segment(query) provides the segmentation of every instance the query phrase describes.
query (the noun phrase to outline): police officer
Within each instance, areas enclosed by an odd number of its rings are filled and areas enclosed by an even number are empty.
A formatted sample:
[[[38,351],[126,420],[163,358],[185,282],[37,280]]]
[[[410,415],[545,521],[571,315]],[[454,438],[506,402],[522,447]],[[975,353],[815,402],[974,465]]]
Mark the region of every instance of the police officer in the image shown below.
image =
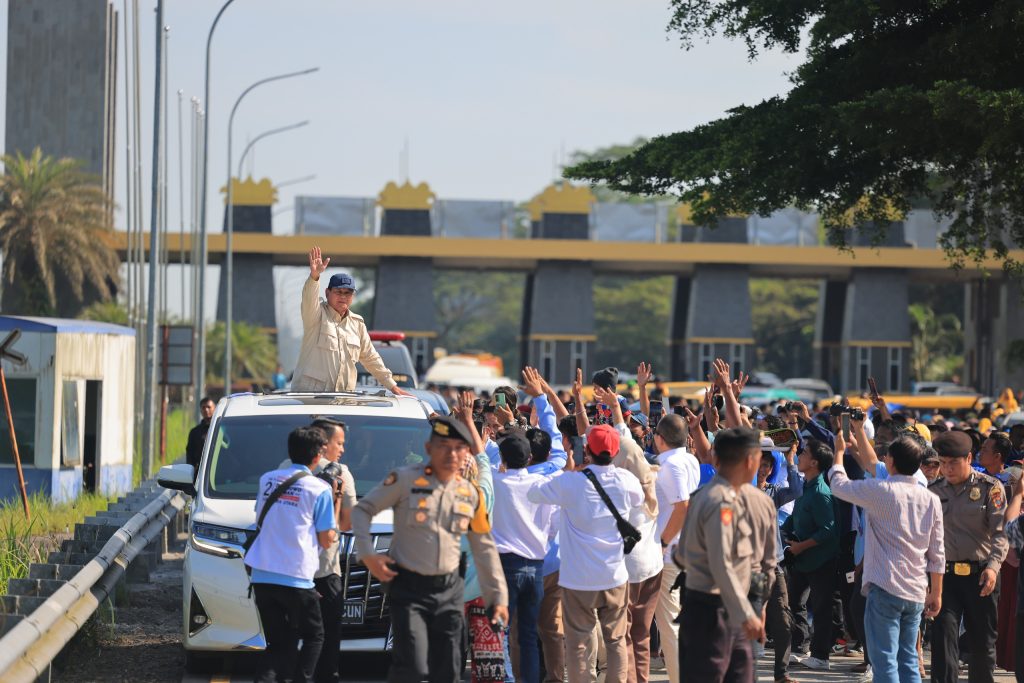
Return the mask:
[[[673,557],[686,573],[680,624],[679,670],[690,680],[712,683],[755,680],[751,639],[763,638],[764,628],[760,605],[771,590],[776,562],[776,512],[772,500],[750,484],[757,472],[761,458],[760,441],[756,431],[744,427],[719,431],[713,444],[718,466],[715,478],[692,495],[681,541]]]
[[[507,590],[500,560],[491,533],[482,492],[459,474],[474,441],[467,425],[451,417],[438,417],[433,421],[430,437],[425,446],[430,463],[397,469],[361,500],[352,513],[352,524],[358,556],[380,582],[388,582],[394,643],[389,680],[393,683],[417,683],[427,676],[432,683],[454,683],[460,676],[463,620],[463,580],[459,572],[461,536],[467,534],[486,603],[493,609],[492,623],[499,626],[508,622]],[[387,555],[376,555],[371,539],[370,522],[377,513],[388,509],[394,510],[394,534]]]
[[[942,607],[933,627],[932,682],[937,683],[954,683],[958,678],[959,645],[958,640],[961,617],[965,624],[970,646],[969,679],[972,683],[992,682],[994,671],[1000,567],[1008,552],[1008,543],[1004,533],[1006,499],[1003,485],[995,478],[972,469],[970,460],[972,441],[967,434],[956,430],[936,435],[932,445],[939,457],[941,477],[928,487],[942,502],[946,567],[943,583]]]

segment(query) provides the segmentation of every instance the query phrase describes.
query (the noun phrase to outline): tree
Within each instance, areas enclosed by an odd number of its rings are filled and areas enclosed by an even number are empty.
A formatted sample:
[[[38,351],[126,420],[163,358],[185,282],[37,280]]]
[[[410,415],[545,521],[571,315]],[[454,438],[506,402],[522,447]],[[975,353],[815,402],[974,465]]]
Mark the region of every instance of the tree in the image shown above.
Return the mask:
[[[261,328],[247,323],[235,321],[232,325],[232,377],[240,380],[244,379],[263,384],[268,383],[277,366],[277,348],[270,335]],[[223,322],[217,322],[208,330],[206,352],[207,382],[216,384],[224,379],[225,326]]]
[[[961,321],[956,315],[949,313],[937,314],[934,309],[926,304],[914,303],[909,306],[912,329],[912,369],[914,378],[918,381],[947,380],[962,371],[964,361],[963,354],[963,335]]]
[[[439,331],[437,345],[447,349],[451,353],[476,350],[485,351],[501,357],[507,374],[516,378],[515,370],[519,362],[518,333],[520,329],[525,278],[521,273],[504,272],[437,271],[434,290],[436,320]]]
[[[797,280],[758,278],[750,280],[751,316],[757,369],[773,372],[783,377],[802,377],[811,376],[813,365],[812,352],[819,290],[818,283],[812,280]]]
[[[103,301],[94,303],[88,306],[81,311],[77,317],[80,319],[111,323],[126,326],[130,325],[127,308],[122,305],[113,301]]]
[[[657,374],[667,378],[669,371],[667,337],[669,326],[674,278],[670,276],[637,277],[597,274],[594,278],[594,310],[597,339],[593,370],[610,365],[633,374],[640,361],[650,362]]]
[[[82,171],[79,161],[45,156],[37,147],[28,158],[19,153],[1,157],[7,173],[0,177],[0,249],[3,253],[4,310],[24,314],[73,316],[91,298],[108,301],[117,289],[120,261],[105,237],[111,232],[111,203],[94,177]]]
[[[806,36],[806,61],[792,74],[789,94],[731,109],[725,117],[689,130],[658,137],[621,159],[587,161],[567,169],[566,177],[606,183],[609,189],[642,194],[674,194],[692,204],[696,220],[704,225],[733,212],[766,214],[787,206],[814,208],[822,214],[831,244],[846,245],[852,225],[865,226],[879,240],[890,221],[922,198],[940,215],[952,217],[952,224],[941,243],[954,267],[982,259],[991,248],[1009,270],[1020,273],[1022,266],[1007,256],[1012,244],[1024,244],[1024,176],[1019,162],[1024,146],[1024,36],[1020,29],[1020,6],[1016,0],[969,0],[818,3],[807,0],[671,0],[669,31],[678,32],[688,49],[695,39],[716,34],[744,38],[751,59],[762,49],[778,48],[795,54]]]

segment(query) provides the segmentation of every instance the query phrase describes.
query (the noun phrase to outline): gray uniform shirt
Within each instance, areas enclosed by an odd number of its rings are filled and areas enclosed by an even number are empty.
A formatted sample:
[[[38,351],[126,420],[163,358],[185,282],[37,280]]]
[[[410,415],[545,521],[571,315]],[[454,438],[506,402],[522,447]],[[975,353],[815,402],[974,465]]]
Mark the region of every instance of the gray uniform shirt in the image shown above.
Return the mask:
[[[416,465],[395,470],[379,485],[362,498],[352,511],[352,525],[357,553],[362,556],[374,553],[370,529],[371,520],[377,513],[390,508],[394,511],[394,533],[388,553],[400,567],[424,575],[439,575],[450,574],[458,570],[461,552],[460,546],[463,533],[467,536],[485,600],[490,605],[508,605],[507,589],[498,553],[490,532],[490,525],[479,490],[470,482],[457,475],[445,485],[434,476],[429,465]]]
[[[676,561],[686,569],[686,589],[721,596],[731,625],[737,628],[750,617],[759,617],[748,599],[752,569],[758,568],[772,578],[775,565],[775,536],[776,512],[770,499],[751,485],[745,483],[739,492],[723,478],[717,475],[711,481],[692,495],[680,542],[676,549]]]
[[[941,502],[943,514],[945,559],[950,562],[976,561],[998,572],[1008,552],[1008,544],[1004,529],[1006,502],[1005,491],[1000,481],[986,474],[974,470],[962,484],[954,486],[943,478],[938,479],[929,486],[929,490],[937,495]]]

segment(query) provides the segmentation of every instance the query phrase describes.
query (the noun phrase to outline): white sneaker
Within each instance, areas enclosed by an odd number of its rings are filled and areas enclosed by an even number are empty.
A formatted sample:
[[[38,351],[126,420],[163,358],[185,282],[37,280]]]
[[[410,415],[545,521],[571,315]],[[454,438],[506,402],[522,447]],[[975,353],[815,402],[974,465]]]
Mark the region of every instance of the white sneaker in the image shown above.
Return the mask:
[[[808,656],[801,659],[800,663],[804,666],[811,669],[826,671],[830,670],[830,664],[828,660],[820,659],[812,656]]]
[[[753,651],[753,655],[755,659],[764,657],[765,653],[765,648],[763,644],[757,641],[753,641],[752,646]]]
[[[658,671],[666,669],[665,661],[663,657],[656,657],[651,657],[650,664],[650,670],[656,670]]]
[[[855,679],[855,683],[871,683],[873,680],[873,675],[872,670],[870,664],[864,673],[857,675],[859,676]]]

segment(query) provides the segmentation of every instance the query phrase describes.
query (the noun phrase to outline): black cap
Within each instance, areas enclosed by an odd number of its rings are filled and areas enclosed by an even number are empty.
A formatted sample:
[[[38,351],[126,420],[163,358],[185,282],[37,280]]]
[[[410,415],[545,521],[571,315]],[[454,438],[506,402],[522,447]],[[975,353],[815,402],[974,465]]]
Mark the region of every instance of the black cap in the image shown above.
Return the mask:
[[[969,435],[961,431],[947,431],[939,434],[935,436],[932,442],[932,446],[940,457],[953,457],[964,458],[970,456],[973,443]]]
[[[503,461],[514,465],[518,467],[527,465],[531,458],[532,454],[530,442],[522,432],[518,431],[514,431],[499,440],[498,445]]]
[[[611,391],[615,391],[617,387],[619,371],[614,367],[608,367],[593,374],[592,384],[599,386]]]
[[[472,445],[474,440],[468,428],[462,421],[449,416],[439,416],[433,419],[431,434],[446,438],[453,438],[463,440],[468,444]]]

